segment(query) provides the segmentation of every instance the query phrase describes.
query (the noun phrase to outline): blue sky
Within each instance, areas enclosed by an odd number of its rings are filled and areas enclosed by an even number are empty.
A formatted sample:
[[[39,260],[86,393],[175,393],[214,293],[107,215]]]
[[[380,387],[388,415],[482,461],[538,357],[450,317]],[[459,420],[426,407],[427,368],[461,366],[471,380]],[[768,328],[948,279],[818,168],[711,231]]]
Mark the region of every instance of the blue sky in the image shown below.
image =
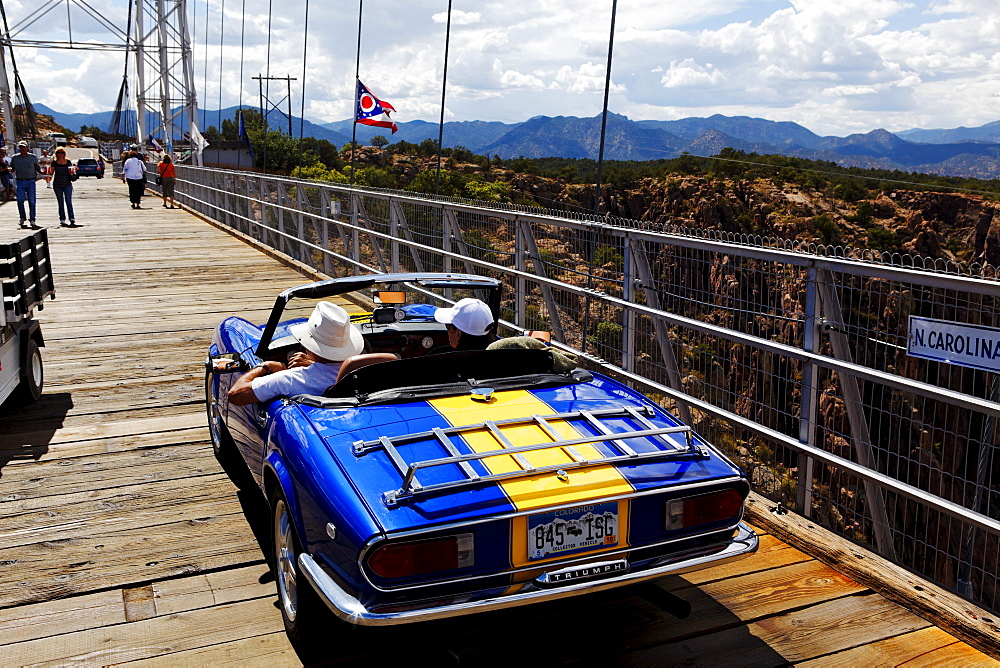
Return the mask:
[[[997,0],[705,0],[696,2],[618,0],[610,109],[634,119],[672,119],[715,114],[744,115],[799,123],[818,133],[839,136],[881,128],[896,130],[980,125],[1000,119],[1000,6]],[[531,3],[453,0],[446,119],[518,122],[537,115],[592,116],[601,112],[612,0],[537,0]],[[243,103],[257,103],[257,83],[249,78],[270,68],[271,75],[302,77],[304,0],[187,0],[195,48],[194,74],[200,106],[211,109]],[[363,11],[361,78],[376,94],[396,106],[396,120],[438,120],[447,0],[367,1]],[[320,123],[351,116],[359,3],[310,0],[305,117]],[[17,47],[18,64],[31,98],[63,112],[112,109],[122,76],[122,54]],[[25,39],[68,39],[66,2],[13,37]],[[108,42],[110,35],[71,6],[73,38]],[[127,10],[126,0],[87,0],[90,5],[123,26]],[[5,6],[12,28],[39,6],[39,0],[6,0]],[[295,87],[292,106],[297,114],[303,91]],[[270,51],[266,45],[270,9]]]

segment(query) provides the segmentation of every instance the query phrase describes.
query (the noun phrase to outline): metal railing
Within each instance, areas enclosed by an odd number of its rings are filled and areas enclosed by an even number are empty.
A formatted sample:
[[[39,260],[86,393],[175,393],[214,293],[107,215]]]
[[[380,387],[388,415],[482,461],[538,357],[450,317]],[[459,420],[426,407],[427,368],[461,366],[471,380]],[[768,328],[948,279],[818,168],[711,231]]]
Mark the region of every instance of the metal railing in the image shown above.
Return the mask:
[[[524,207],[432,199],[419,194],[371,190],[250,173],[178,167],[178,200],[205,216],[248,235],[328,275],[395,271],[461,271],[502,278],[510,288],[502,304],[505,331],[548,329],[558,345],[579,354],[587,365],[635,386],[665,406],[741,464],[759,493],[996,612],[1000,607],[1000,456],[995,423],[1000,414],[1000,374],[907,356],[908,316],[913,315],[1000,328],[1000,287],[994,267],[962,267],[920,258],[809,247],[792,242],[653,229],[645,222],[556,216]]]

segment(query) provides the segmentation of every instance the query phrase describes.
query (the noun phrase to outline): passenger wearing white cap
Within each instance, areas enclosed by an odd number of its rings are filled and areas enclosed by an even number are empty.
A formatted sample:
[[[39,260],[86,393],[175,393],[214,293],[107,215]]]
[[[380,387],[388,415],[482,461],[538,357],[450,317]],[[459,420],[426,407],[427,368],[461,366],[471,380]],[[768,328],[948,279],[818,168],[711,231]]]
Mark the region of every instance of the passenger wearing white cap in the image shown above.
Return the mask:
[[[488,345],[495,340],[493,332],[495,322],[493,314],[488,305],[479,299],[471,298],[464,298],[455,303],[452,308],[437,308],[434,315],[436,321],[447,325],[450,346],[455,350],[461,351],[470,350],[485,350]]]
[[[289,327],[289,332],[301,345],[304,351],[292,354],[287,365],[277,361],[266,361],[247,372],[233,385],[228,394],[229,401],[234,405],[245,405],[261,401],[268,401],[279,396],[292,396],[300,394],[311,394],[320,395],[335,382],[342,363],[346,358],[362,353],[364,342],[361,332],[351,323],[349,314],[338,305],[328,302],[319,302],[307,322]]]

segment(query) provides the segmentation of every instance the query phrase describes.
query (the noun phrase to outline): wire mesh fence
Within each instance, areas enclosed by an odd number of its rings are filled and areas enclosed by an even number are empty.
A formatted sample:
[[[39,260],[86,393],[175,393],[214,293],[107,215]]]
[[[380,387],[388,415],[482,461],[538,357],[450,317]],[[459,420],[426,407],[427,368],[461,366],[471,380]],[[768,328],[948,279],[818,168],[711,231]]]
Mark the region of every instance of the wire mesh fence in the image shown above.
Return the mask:
[[[654,229],[638,221],[597,221],[588,216],[558,217],[523,207],[501,207],[263,175],[179,167],[178,200],[195,210],[330,275],[396,271],[466,272],[502,278],[508,287],[501,306],[502,332],[548,329],[558,344],[577,352],[588,366],[634,385],[676,413],[738,462],[761,494],[990,609],[1000,611],[1000,453],[995,423],[1000,414],[1000,373],[907,354],[911,316],[981,326],[995,342],[988,352],[1000,361],[1000,289],[995,268],[958,265],[944,261],[701,231]]]

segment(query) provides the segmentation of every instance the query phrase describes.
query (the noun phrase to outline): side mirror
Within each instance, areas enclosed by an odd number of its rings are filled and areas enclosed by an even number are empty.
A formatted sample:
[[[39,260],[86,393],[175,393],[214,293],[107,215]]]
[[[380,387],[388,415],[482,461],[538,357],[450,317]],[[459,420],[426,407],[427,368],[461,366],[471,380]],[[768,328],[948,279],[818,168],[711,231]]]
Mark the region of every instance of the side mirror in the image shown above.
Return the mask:
[[[246,371],[248,368],[245,362],[241,359],[237,353],[226,353],[209,357],[206,361],[206,368],[209,373],[216,375],[241,371]]]

